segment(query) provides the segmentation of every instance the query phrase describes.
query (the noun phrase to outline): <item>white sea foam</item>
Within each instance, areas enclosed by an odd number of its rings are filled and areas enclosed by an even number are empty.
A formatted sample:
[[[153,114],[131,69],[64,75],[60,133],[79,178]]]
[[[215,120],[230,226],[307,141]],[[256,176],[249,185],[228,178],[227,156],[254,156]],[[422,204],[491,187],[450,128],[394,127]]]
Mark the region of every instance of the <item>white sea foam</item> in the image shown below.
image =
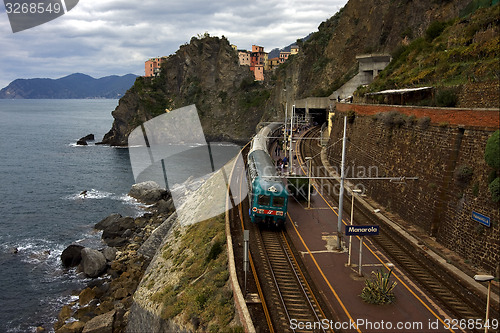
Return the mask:
[[[94,199],[103,199],[111,197],[114,194],[109,192],[104,191],[100,191],[95,189],[90,189],[92,190],[85,190],[65,197],[65,199],[70,200],[75,200]]]

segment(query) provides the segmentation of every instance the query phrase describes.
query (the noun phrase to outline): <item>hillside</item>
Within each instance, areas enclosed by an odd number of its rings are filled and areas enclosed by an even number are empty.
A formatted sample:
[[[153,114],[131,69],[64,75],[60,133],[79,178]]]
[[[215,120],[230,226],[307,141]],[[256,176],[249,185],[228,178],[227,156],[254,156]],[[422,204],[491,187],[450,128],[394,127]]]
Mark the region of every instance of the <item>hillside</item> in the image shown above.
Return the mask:
[[[5,99],[75,99],[98,98],[120,98],[133,85],[137,75],[129,74],[122,76],[109,76],[97,79],[87,75],[79,73],[75,73],[58,79],[39,78],[29,79],[18,79],[13,81],[6,87],[0,90],[0,98]]]
[[[262,115],[263,105],[269,94],[253,81],[253,73],[245,66],[239,66],[238,57],[226,38],[211,37],[207,35],[199,38],[193,37],[189,44],[184,45],[162,65],[162,74],[156,78],[140,77],[122,99],[113,113],[114,121],[112,129],[104,136],[103,143],[114,145],[126,145],[129,132],[142,123],[164,112],[192,104],[196,104],[205,135],[208,140],[244,141],[253,134],[255,128]]]
[[[278,71],[277,83],[279,91],[285,88],[289,99],[298,99],[311,96],[327,96],[337,89],[357,72],[357,66],[356,55],[370,53],[391,53],[401,45],[421,37],[432,22],[454,19],[467,6],[470,0],[456,0],[438,1],[432,0],[410,1],[404,0],[392,1],[372,0],[368,1],[356,0],[350,0],[341,10],[332,17],[320,24],[317,31],[301,47],[302,51]]]
[[[294,100],[312,96],[328,96],[357,73],[356,55],[368,53],[395,53],[406,45],[425,39],[426,32],[434,22],[447,22],[455,19],[478,0],[428,0],[414,1],[350,0],[337,14],[319,25],[318,31],[314,33],[304,42],[298,41],[301,51],[296,55],[292,56],[273,73],[266,73],[266,80],[262,83],[254,82],[252,74],[246,66],[239,66],[237,54],[231,48],[227,39],[207,36],[191,39],[190,43],[183,46],[163,64],[162,73],[157,79],[139,78],[132,89],[121,99],[120,104],[113,113],[115,120],[112,128],[102,142],[113,145],[126,145],[128,135],[135,127],[165,111],[196,103],[205,135],[210,139],[224,139],[234,141],[245,141],[254,133],[255,125],[260,121],[279,120],[284,118],[286,104],[291,105]],[[479,54],[476,62],[487,68]],[[469,23],[466,19],[460,29],[468,29]]]
[[[459,100],[459,95],[464,95],[462,90],[475,86],[482,87],[483,94],[477,98],[485,98],[488,90],[497,90],[496,98],[490,98],[491,102],[485,101],[483,106],[498,107],[498,82],[500,70],[499,58],[500,52],[498,46],[500,42],[500,5],[480,9],[470,15],[448,21],[436,21],[431,24],[423,36],[416,39],[407,45],[401,45],[393,54],[393,61],[369,86],[358,90],[359,95],[368,92],[374,92],[389,89],[429,86],[437,87],[437,102],[443,106],[457,106],[458,102],[465,103]]]

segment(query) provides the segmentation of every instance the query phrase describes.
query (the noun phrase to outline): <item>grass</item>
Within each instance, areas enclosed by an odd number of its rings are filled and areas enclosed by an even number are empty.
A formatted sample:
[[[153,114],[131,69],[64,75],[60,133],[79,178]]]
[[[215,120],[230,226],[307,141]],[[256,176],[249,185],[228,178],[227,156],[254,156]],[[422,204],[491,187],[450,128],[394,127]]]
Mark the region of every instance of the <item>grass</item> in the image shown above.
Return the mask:
[[[498,79],[500,68],[498,60],[499,54],[500,30],[498,18],[500,14],[500,4],[492,7],[479,10],[470,17],[447,22],[435,22],[430,25],[424,36],[413,40],[409,45],[401,46],[392,54],[393,60],[369,87],[366,92],[380,91],[387,89],[432,85],[440,87],[446,87],[462,85],[472,82],[484,82]]]
[[[210,332],[241,332],[243,328],[230,325],[234,318],[235,312],[232,291],[228,284],[229,274],[227,266],[227,259],[224,215],[189,226],[185,232],[178,231],[174,232],[179,246],[164,247],[163,257],[173,261],[175,270],[180,273],[180,277],[176,285],[166,285],[152,297],[152,301],[162,304],[162,318],[167,320],[175,318],[187,326],[192,326],[195,331]]]

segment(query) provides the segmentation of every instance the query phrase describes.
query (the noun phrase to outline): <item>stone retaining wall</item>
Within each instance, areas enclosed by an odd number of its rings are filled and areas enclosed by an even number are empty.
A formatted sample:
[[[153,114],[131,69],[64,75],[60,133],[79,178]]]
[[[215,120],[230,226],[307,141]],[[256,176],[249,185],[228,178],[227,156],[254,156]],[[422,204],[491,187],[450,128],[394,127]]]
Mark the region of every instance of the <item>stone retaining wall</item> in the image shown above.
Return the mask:
[[[437,241],[463,257],[467,262],[498,276],[500,252],[499,204],[492,201],[488,186],[488,176],[492,170],[484,161],[484,150],[488,138],[499,125],[499,111],[481,110],[472,118],[470,110],[447,111],[421,108],[348,104],[337,104],[336,114],[331,116],[331,131],[330,144],[335,143],[328,148],[328,157],[332,165],[339,169],[342,147],[341,140],[343,133],[343,115],[349,115],[347,134],[349,141],[346,158],[347,176],[418,177],[420,180],[401,183],[382,181],[356,181],[367,189],[367,195],[391,212],[435,237]],[[493,226],[486,227],[471,219],[472,210],[490,217]],[[390,111],[398,110],[401,114],[417,116],[415,118],[405,117],[392,113],[395,118],[380,116],[370,116],[385,110]],[[432,123],[421,120],[430,116]],[[455,126],[449,124],[462,124]]]

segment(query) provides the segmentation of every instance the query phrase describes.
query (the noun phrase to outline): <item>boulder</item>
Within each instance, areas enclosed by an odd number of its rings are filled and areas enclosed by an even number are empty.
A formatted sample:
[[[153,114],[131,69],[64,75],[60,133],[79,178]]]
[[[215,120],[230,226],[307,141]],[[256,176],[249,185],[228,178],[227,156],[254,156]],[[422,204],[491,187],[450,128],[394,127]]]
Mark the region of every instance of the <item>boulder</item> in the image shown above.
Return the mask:
[[[103,230],[111,226],[116,223],[123,218],[122,215],[115,213],[116,214],[112,214],[102,220],[95,225],[94,228],[98,230]]]
[[[95,141],[95,137],[94,134],[90,134],[86,135],[87,136],[81,138],[80,140],[91,141]]]
[[[79,145],[88,145],[87,141],[85,140],[79,139],[76,144]]]
[[[57,333],[78,333],[82,332],[83,329],[85,324],[83,322],[79,321],[73,321],[75,322],[71,322],[64,325],[60,328],[55,331]]]
[[[93,318],[86,323],[82,333],[112,333],[113,329],[113,324],[115,315],[115,311],[113,310],[106,313]]]
[[[82,257],[81,256],[81,252],[84,247],[80,245],[72,244],[73,245],[69,245],[62,253],[61,256],[61,260],[63,264],[64,267],[74,267],[79,265],[81,261]]]
[[[130,241],[126,238],[120,237],[117,237],[113,238],[103,238],[103,241],[110,247],[121,247],[126,246],[129,242]]]
[[[175,211],[175,206],[172,198],[170,198],[167,200],[162,199],[157,202],[154,207],[158,212],[159,213],[167,213],[167,214],[172,212]]]
[[[132,217],[123,217],[119,214],[112,214],[95,225],[95,228],[99,230],[103,230],[102,238],[112,238],[121,237],[124,232],[128,229],[135,229],[136,226]]]
[[[144,203],[148,204],[152,204],[157,202],[162,199],[167,200],[170,196],[170,192],[160,187],[156,182],[152,181],[147,181],[140,183],[134,184],[128,194],[130,196]]]
[[[80,292],[79,297],[79,304],[82,306],[86,305],[96,297],[95,289],[87,287],[88,288],[86,288]]]
[[[107,267],[106,263],[106,259],[102,253],[96,250],[88,248],[84,248],[81,252],[82,259],[81,266],[82,264],[82,269],[86,275],[92,278],[98,277],[100,275],[105,271]]]
[[[81,138],[77,141],[77,145],[88,145],[87,141],[94,141],[95,139],[94,135],[92,134],[88,134],[88,135]]]
[[[107,261],[111,261],[115,260],[117,251],[116,248],[112,247],[105,247],[102,252],[105,257]]]

